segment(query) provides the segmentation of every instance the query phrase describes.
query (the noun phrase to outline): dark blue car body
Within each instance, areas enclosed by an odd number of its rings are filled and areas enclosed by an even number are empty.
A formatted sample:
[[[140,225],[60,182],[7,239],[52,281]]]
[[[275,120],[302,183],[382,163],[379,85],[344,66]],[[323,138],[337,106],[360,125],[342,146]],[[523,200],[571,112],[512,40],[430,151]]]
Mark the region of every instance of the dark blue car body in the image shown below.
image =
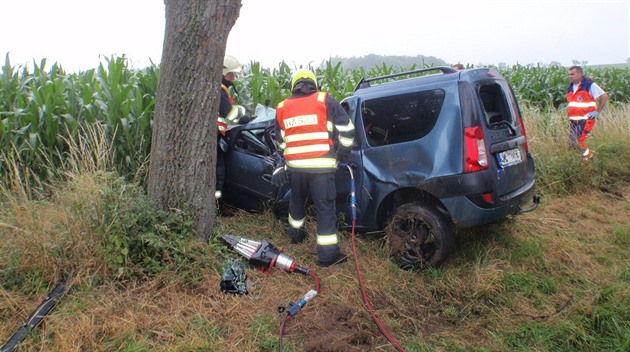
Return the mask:
[[[341,102],[356,127],[356,139],[349,161],[356,190],[356,229],[360,232],[383,231],[400,206],[411,203],[430,209],[438,217],[459,228],[483,225],[511,215],[530,210],[536,207],[534,164],[528,148],[521,112],[509,84],[499,73],[491,69],[453,70],[448,67],[404,73],[411,76],[436,70],[440,73],[395,80],[402,74],[361,81],[353,94]],[[290,191],[287,187],[278,189],[271,185],[270,176],[277,162],[278,153],[273,134],[273,121],[254,122],[244,125],[232,126],[228,132],[227,177],[224,193],[225,203],[248,210],[272,209],[279,214],[286,213]],[[351,174],[347,167],[340,167],[337,172],[337,210],[341,213],[342,225],[350,225],[351,215],[349,201]],[[467,164],[474,164],[472,170],[467,169]]]

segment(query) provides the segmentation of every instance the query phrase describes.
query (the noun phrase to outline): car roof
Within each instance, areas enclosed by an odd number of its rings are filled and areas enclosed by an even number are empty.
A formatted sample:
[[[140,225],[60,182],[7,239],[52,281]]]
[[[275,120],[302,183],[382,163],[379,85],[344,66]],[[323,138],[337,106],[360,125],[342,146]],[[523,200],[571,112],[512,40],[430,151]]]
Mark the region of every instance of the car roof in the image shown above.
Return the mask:
[[[421,85],[431,85],[437,83],[446,85],[450,84],[454,84],[459,81],[467,81],[471,82],[488,79],[505,79],[496,70],[489,68],[466,69],[459,71],[453,69],[449,67],[435,67],[420,70],[410,71],[389,75],[362,79],[358,84],[351,96],[362,96],[367,95],[371,96],[386,92],[393,89],[397,90],[401,89],[404,90]],[[406,76],[410,76],[421,73],[431,72],[432,71],[442,71],[438,73],[428,74],[403,79],[393,80],[394,78]]]

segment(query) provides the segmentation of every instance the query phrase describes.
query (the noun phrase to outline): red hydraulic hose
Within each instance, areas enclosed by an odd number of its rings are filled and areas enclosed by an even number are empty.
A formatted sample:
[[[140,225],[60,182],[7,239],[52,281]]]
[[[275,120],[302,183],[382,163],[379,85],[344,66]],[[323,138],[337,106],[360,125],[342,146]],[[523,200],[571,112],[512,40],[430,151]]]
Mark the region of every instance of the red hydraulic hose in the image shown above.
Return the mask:
[[[392,335],[388,331],[378,318],[375,313],[367,296],[364,285],[361,272],[359,265],[357,249],[355,237],[355,221],[353,218],[352,224],[351,239],[354,259],[357,276],[358,279],[363,300],[373,319],[379,329],[391,344],[400,352],[404,352],[404,350]]]
[[[353,172],[352,171],[352,166],[344,163],[339,165],[347,168],[350,175],[351,186],[350,197],[349,199],[350,203],[352,218],[352,222],[351,239],[356,272],[363,300],[374,321],[380,330],[390,343],[399,351],[404,352],[404,350],[380,321],[376,315],[367,296],[364,285],[358,259],[358,255],[355,236],[356,220],[356,210],[357,204],[356,193],[356,189]]]
[[[282,320],[279,330],[279,351],[282,352],[283,350],[283,338],[286,322],[290,320],[294,316],[292,315],[297,313],[301,307],[296,310],[295,313],[291,313],[291,306],[289,311]],[[303,274],[311,276],[315,281],[315,289],[316,293],[320,293],[320,281],[317,275],[312,271],[302,267],[301,267],[295,272],[299,272]],[[296,307],[298,306],[293,306]]]
[[[283,337],[286,323],[292,316],[288,314],[282,319],[279,330],[279,351],[282,352],[283,350]]]
[[[314,278],[316,284],[315,291],[320,292],[320,282],[318,277],[314,272],[309,270],[307,274]]]

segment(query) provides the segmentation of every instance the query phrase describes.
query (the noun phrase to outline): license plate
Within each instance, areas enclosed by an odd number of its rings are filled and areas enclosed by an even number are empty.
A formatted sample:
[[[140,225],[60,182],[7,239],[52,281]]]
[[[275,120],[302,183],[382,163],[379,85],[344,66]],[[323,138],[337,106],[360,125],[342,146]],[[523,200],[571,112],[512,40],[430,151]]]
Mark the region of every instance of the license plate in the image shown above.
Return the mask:
[[[513,149],[501,152],[497,154],[498,161],[500,165],[502,168],[514,165],[519,163],[522,162],[521,151],[517,148]]]

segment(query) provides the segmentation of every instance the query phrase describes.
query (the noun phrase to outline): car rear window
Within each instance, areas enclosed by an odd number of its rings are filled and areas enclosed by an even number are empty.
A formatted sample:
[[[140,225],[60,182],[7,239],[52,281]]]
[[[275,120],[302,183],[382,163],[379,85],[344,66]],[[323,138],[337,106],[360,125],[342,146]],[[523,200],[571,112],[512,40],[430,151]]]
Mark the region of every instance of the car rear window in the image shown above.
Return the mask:
[[[489,83],[483,84],[478,87],[481,104],[484,111],[487,124],[492,125],[498,124],[504,121],[511,123],[513,122],[508,103],[503,92],[502,86],[495,82],[496,83]]]
[[[406,142],[422,138],[432,130],[436,123],[445,98],[445,91],[438,89],[386,97],[364,101],[361,106],[363,124],[369,146],[379,146]]]

